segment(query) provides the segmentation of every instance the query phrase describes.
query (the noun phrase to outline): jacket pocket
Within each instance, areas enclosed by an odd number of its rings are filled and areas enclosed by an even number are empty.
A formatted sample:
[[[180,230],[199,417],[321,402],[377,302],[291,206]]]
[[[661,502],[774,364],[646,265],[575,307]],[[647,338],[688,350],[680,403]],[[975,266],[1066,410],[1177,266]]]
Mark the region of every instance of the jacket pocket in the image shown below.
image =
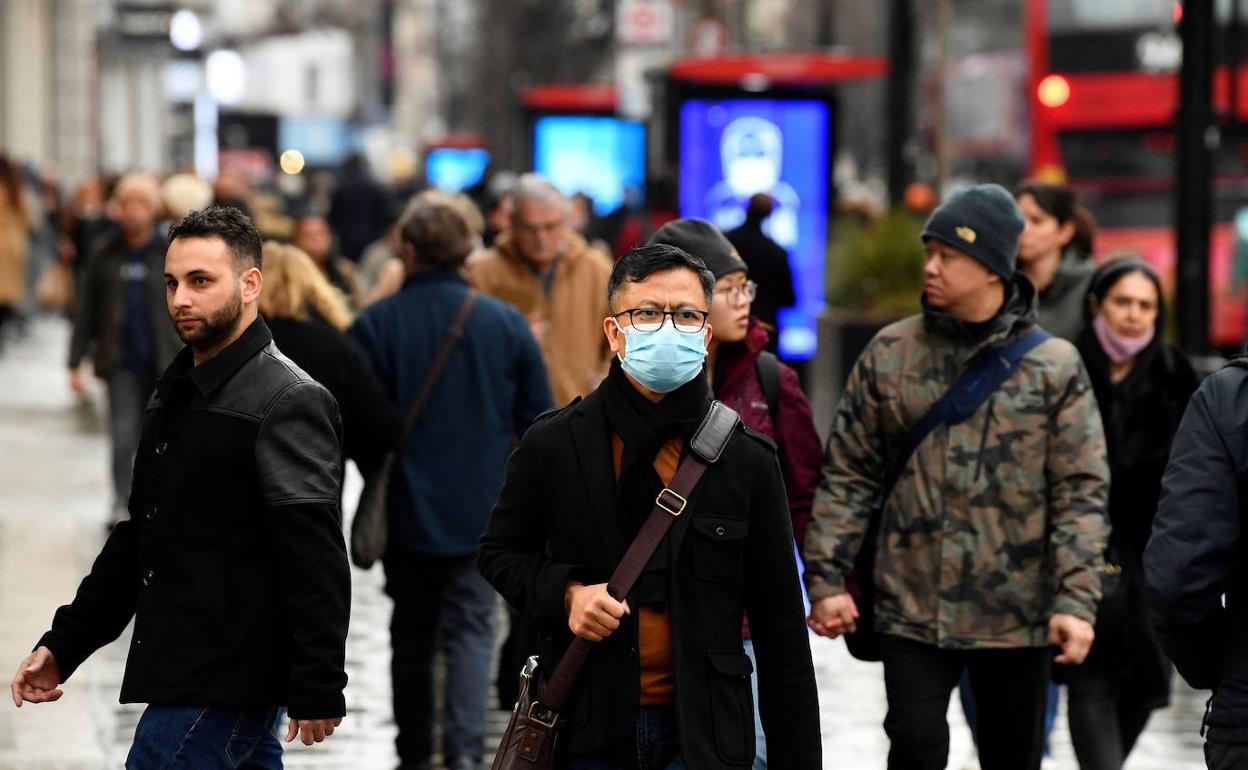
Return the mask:
[[[726,764],[748,766],[754,762],[755,752],[754,718],[750,676],[753,670],[752,663],[743,650],[708,651],[710,698],[713,728],[717,752]]]
[[[705,580],[730,581],[737,577],[741,568],[744,541],[749,527],[745,519],[709,516],[695,516],[691,523],[697,535],[692,545],[692,565],[695,576]]]

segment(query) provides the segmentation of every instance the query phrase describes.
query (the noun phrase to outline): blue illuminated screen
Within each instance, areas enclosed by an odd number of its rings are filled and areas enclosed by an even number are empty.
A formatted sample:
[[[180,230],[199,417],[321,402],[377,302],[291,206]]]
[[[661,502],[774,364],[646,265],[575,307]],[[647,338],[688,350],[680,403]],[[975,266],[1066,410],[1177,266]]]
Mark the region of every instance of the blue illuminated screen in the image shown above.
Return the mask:
[[[444,147],[430,150],[426,157],[426,176],[429,183],[448,192],[458,192],[477,183],[481,178],[490,160],[490,153],[485,148],[458,148]]]
[[[759,192],[771,193],[776,209],[763,229],[788,252],[797,302],[793,307],[779,309],[779,353],[793,360],[813,357],[817,343],[816,318],[821,308],[827,229],[827,208],[829,192],[829,107],[825,101],[806,99],[761,99],[689,100],[681,104],[679,180],[681,216],[708,219],[725,231],[741,225],[748,197]]]
[[[280,119],[278,126],[278,153],[291,149],[299,150],[308,164],[314,166],[328,166],[340,164],[346,156],[352,145],[349,129],[343,120],[332,118],[306,117],[288,117]]]
[[[534,170],[547,178],[568,196],[582,191],[593,198],[595,212],[603,216],[620,207],[630,187],[636,195],[642,190],[645,174],[645,128],[642,123],[606,116],[561,115],[540,117],[534,123]]]

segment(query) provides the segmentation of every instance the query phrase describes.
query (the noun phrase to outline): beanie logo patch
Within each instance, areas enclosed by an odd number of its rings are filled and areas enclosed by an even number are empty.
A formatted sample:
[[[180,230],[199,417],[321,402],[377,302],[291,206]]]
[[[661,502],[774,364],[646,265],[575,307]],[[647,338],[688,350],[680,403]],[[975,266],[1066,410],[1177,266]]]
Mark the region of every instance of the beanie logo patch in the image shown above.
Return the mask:
[[[977,239],[977,233],[971,228],[964,226],[960,226],[955,229],[955,233],[963,240],[972,245]]]

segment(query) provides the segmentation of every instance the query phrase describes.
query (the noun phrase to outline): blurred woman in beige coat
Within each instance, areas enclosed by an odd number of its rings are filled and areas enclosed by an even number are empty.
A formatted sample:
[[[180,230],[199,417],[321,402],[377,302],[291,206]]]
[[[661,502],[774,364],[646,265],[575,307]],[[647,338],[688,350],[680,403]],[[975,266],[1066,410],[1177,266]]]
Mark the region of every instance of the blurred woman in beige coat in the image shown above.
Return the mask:
[[[25,298],[27,249],[31,225],[30,218],[23,199],[21,178],[17,166],[5,156],[0,155],[0,332],[16,316],[18,307]]]

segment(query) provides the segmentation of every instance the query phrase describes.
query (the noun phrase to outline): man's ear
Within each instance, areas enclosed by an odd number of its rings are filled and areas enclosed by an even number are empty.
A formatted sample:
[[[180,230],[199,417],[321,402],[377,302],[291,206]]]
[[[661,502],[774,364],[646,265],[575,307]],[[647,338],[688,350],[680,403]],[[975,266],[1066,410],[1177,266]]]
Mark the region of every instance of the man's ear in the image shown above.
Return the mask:
[[[603,328],[609,348],[613,354],[622,356],[625,352],[626,338],[616,319],[610,316],[604,319]]]
[[[255,267],[251,267],[244,271],[240,279],[242,287],[242,298],[245,305],[258,301],[262,291],[263,279],[263,275],[260,269]]]
[[[408,240],[400,240],[400,256],[407,272],[410,273],[415,272],[419,261],[415,248]]]

